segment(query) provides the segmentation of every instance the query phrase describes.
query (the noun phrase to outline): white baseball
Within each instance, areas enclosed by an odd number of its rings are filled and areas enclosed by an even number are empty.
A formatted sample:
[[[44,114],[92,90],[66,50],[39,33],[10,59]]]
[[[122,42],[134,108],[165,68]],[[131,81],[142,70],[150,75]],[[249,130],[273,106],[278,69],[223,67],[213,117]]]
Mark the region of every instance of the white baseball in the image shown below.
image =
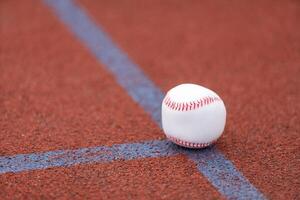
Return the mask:
[[[203,148],[215,142],[221,135],[224,130],[226,119],[226,111],[225,106],[221,98],[213,91],[201,86],[194,84],[181,84],[168,91],[162,103],[162,127],[168,139],[181,146],[192,148]]]

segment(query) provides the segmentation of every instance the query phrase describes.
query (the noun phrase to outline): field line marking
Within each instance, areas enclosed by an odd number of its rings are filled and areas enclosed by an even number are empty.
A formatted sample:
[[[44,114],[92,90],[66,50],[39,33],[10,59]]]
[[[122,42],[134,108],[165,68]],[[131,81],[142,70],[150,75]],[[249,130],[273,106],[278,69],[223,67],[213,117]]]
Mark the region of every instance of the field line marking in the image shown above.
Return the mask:
[[[63,167],[71,166],[79,164],[98,163],[106,163],[115,161],[139,159],[143,158],[158,157],[172,156],[180,153],[176,150],[176,146],[165,140],[153,140],[151,141],[146,141],[138,143],[118,144],[111,146],[112,147],[104,146],[83,148],[72,150],[58,150],[39,153],[21,154],[10,156],[0,156],[0,174],[12,172],[14,173],[32,170],[45,169],[53,167]]]

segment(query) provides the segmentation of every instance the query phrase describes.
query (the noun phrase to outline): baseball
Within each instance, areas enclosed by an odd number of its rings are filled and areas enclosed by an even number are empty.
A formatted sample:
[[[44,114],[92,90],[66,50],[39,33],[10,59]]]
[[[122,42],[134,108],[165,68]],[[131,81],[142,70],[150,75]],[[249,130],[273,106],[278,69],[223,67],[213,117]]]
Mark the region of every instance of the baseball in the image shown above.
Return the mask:
[[[212,144],[220,137],[224,130],[226,119],[226,111],[225,106],[221,98],[216,93],[209,89],[195,84],[181,84],[168,91],[162,103],[162,126],[167,138],[178,145],[190,148],[203,148]]]

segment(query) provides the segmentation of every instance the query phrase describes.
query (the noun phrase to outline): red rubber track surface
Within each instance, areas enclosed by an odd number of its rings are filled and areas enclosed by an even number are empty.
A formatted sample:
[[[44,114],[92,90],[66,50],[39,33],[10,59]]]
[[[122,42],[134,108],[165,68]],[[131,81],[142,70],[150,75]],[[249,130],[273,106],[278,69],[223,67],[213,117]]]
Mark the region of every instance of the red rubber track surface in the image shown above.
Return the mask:
[[[177,84],[184,82],[193,82],[210,88],[217,92],[225,102],[228,114],[228,118],[225,132],[216,145],[252,183],[270,199],[299,199],[299,187],[300,117],[299,113],[300,75],[300,3],[296,1],[191,1],[157,1],[97,1],[79,0],[78,2],[99,25],[100,23],[114,40],[144,71],[164,92]],[[95,59],[58,19],[52,12],[39,1],[7,1],[0,1],[1,47],[0,84],[0,155],[6,155],[95,146],[164,138],[163,134],[146,113],[137,105],[130,98],[114,79]],[[1,200],[12,197],[22,199],[26,197],[53,198],[118,198],[122,199],[135,198],[155,199],[159,197],[168,199],[199,198],[208,199],[223,198],[183,155],[169,158],[158,158],[93,165],[83,165],[66,168],[56,168],[11,174],[0,175]]]
[[[1,135],[1,154],[11,154],[35,152],[60,149],[107,145],[159,138],[163,138],[161,131],[142,110],[137,106],[120,86],[116,83],[114,79],[89,53],[58,20],[42,2],[34,1],[24,2],[4,1],[2,5],[4,13],[1,35],[3,51],[1,63],[3,72],[0,76],[2,105],[1,110],[1,125],[3,133]]]
[[[204,199],[223,199],[212,187],[206,179],[200,175],[193,163],[189,161],[183,156],[177,156],[178,157],[144,159],[132,161],[120,162],[115,162],[107,164],[95,165],[80,165],[75,167],[65,168],[54,168],[41,171],[33,171],[16,174],[7,174],[1,177],[2,181],[7,184],[1,184],[1,192],[0,196],[3,200],[10,196],[18,199],[29,198],[33,197],[37,199],[45,198],[66,199],[198,199],[200,194]]]
[[[44,5],[37,1],[16,2],[12,1],[1,2],[2,12],[1,46],[2,44],[0,81],[1,89],[1,120],[0,151],[1,155],[8,155],[64,149],[105,145],[164,138],[163,134],[146,113],[134,103],[126,93],[118,85],[110,74],[103,69],[96,61]],[[48,198],[71,199],[93,198],[116,199],[141,198],[149,199],[166,198],[196,198],[199,194],[209,199],[222,197],[198,171],[193,163],[183,156],[176,157],[120,162],[108,164],[87,165],[68,168],[57,168],[18,173],[16,174],[8,173],[0,176],[0,199]]]

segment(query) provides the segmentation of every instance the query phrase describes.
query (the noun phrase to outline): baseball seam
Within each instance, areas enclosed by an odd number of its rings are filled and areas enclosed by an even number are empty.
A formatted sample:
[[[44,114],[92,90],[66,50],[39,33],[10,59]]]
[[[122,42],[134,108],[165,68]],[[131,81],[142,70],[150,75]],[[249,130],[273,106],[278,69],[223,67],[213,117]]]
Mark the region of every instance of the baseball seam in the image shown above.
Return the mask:
[[[172,100],[169,96],[165,96],[167,97],[164,100],[164,104],[169,108],[173,110],[180,111],[185,111],[194,110],[208,105],[217,101],[223,101],[218,97],[209,97],[209,96],[201,98],[200,99],[188,102],[178,102],[172,101]]]
[[[188,142],[177,138],[169,135],[167,135],[168,140],[169,139],[173,142],[181,146],[182,146],[190,148],[204,148],[216,142],[216,140],[212,141],[213,142],[203,143],[198,143]]]

